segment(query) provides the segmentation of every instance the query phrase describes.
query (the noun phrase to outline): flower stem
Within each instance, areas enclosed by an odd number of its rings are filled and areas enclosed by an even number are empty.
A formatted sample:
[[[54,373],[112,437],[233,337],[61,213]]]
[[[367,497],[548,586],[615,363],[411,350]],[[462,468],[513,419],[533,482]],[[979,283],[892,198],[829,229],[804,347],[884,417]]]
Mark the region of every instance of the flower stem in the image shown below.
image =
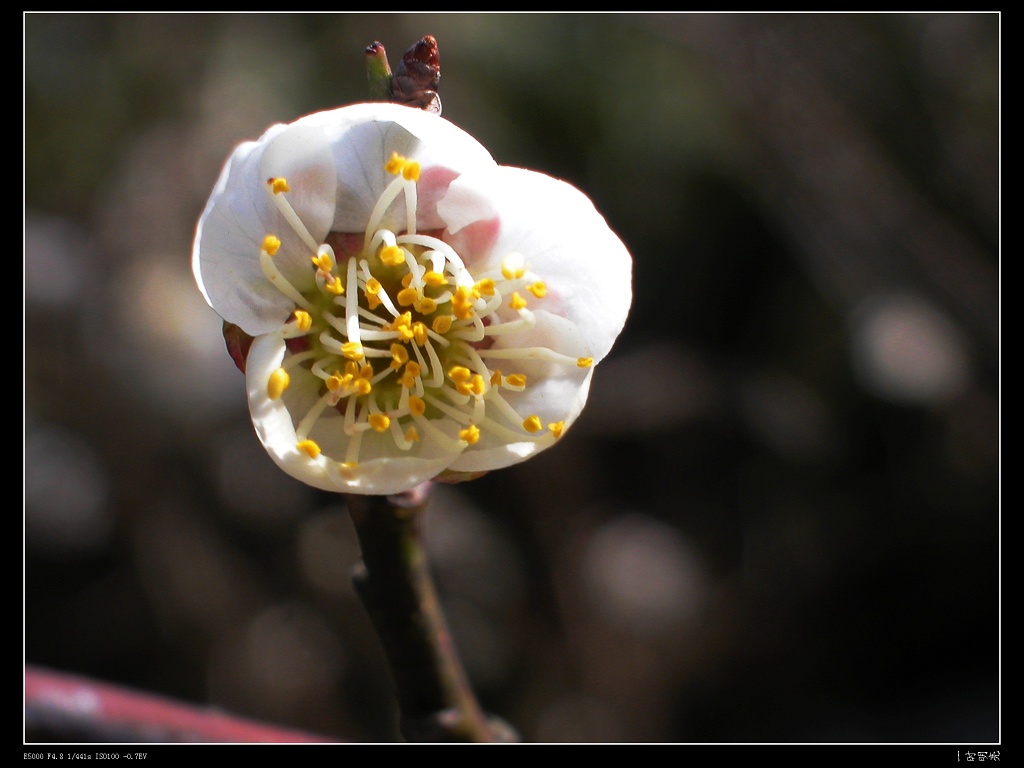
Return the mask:
[[[429,497],[429,482],[396,496],[346,495],[346,499],[361,546],[363,559],[353,576],[356,589],[378,634],[393,675],[401,717],[401,731],[406,740],[422,742],[491,742],[511,740],[504,725],[488,720],[475,698],[455,649],[444,618],[430,571],[423,539],[424,510]]]

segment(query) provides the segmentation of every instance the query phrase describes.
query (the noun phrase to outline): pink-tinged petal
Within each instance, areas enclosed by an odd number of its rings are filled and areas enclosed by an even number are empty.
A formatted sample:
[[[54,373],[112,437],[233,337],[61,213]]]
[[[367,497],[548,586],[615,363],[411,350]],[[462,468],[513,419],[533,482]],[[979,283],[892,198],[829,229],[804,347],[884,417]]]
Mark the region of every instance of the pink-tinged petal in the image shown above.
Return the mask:
[[[377,201],[393,178],[382,169],[393,151],[421,164],[421,199],[417,208],[418,228],[425,230],[441,227],[434,210],[437,199],[453,178],[466,171],[495,167],[495,162],[485,148],[471,136],[450,122],[416,109],[388,103],[366,103],[314,114],[297,121],[296,125],[314,125],[322,127],[332,148],[338,183],[337,204],[332,229],[339,232],[362,232]],[[389,229],[404,229],[406,218],[405,199],[399,196],[383,222]]]
[[[445,239],[458,253],[463,254],[469,259],[470,264],[476,264],[482,260],[479,255],[492,253],[501,227],[501,221],[497,214],[488,211],[481,211],[481,218],[474,218],[454,232],[449,229],[446,233]],[[451,206],[452,200],[451,196],[442,197],[448,206],[447,210],[455,210],[464,215],[466,209],[462,206]],[[444,224],[451,227],[451,222],[445,220]]]
[[[479,270],[497,270],[506,254],[521,253],[528,268],[544,281],[548,289],[547,296],[529,305],[563,315],[578,326],[596,362],[606,357],[625,322],[632,300],[632,260],[625,246],[584,194],[565,182],[532,171],[502,166],[479,173],[464,174],[452,183],[447,194],[437,208],[456,240],[463,228],[498,215],[500,222],[496,238],[488,244],[484,238],[466,241],[465,248],[483,247],[461,253],[465,262]]]

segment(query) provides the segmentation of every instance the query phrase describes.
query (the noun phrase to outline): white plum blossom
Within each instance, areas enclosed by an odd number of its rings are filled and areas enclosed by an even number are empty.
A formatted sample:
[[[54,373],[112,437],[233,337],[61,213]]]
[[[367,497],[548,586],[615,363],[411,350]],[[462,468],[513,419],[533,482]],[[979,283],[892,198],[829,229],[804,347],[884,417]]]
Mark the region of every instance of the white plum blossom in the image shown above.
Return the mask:
[[[594,365],[607,355],[624,324],[631,302],[631,257],[586,196],[568,184],[540,173],[498,165],[475,139],[440,116],[396,104],[370,102],[319,113],[269,128],[259,140],[240,144],[227,161],[198,225],[192,255],[194,275],[205,298],[223,319],[253,338],[244,363],[249,407],[257,435],[274,461],[289,474],[317,488],[350,493],[393,495],[437,477],[459,479],[515,464],[553,444],[579,416],[587,397]]]

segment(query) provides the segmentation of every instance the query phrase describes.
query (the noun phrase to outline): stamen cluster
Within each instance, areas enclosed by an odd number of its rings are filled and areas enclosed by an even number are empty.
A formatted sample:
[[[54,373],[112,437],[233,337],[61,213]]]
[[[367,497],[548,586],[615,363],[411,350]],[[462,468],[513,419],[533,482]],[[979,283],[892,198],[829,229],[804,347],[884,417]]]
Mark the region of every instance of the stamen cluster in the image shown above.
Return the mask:
[[[368,430],[389,435],[398,450],[408,451],[421,441],[421,430],[443,442],[452,440],[432,422],[449,418],[459,425],[457,439],[469,447],[479,442],[482,428],[516,440],[544,441],[545,426],[537,414],[520,415],[499,390],[523,392],[528,378],[522,373],[505,374],[488,364],[490,338],[536,325],[524,293],[543,299],[547,286],[527,268],[519,253],[505,256],[499,272],[474,277],[451,246],[436,236],[417,233],[415,211],[420,165],[394,152],[383,167],[396,177],[383,194],[367,227],[362,250],[345,256],[341,264],[331,244],[316,242],[287,200],[291,188],[285,178],[268,178],[265,188],[310,253],[316,288],[304,296],[275,268],[273,260],[282,242],[273,233],[264,236],[260,256],[265,276],[298,305],[280,331],[285,339],[303,339],[268,377],[267,395],[272,401],[283,397],[295,368],[301,366],[322,381],[320,397],[305,414],[296,414],[296,448],[316,460],[323,450],[309,434],[328,408],[343,414],[343,430],[350,439],[341,464],[349,470],[358,465],[362,434]],[[590,367],[592,358],[568,358],[542,346],[497,353],[497,360],[544,359],[557,364]],[[409,230],[399,234],[381,226],[380,218],[398,195],[405,193]],[[546,424],[546,430],[556,439],[564,429],[564,420]],[[515,313],[514,319],[504,321],[496,310],[503,307]]]

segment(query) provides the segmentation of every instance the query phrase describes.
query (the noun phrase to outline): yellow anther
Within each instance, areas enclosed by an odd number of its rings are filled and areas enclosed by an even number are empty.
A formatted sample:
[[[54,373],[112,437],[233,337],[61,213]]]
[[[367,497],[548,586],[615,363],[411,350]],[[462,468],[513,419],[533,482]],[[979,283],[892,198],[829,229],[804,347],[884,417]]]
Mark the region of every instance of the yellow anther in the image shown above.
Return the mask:
[[[518,267],[512,267],[506,264],[503,264],[502,269],[502,275],[507,280],[517,279],[522,277],[525,273],[525,269]]]
[[[539,281],[527,286],[527,290],[539,299],[545,297],[547,292],[546,284],[540,281]]]
[[[426,407],[425,401],[421,398],[415,395],[410,395],[408,404],[411,413],[417,416],[421,416],[425,413]]]
[[[512,374],[504,378],[504,383],[508,388],[516,390],[521,390],[525,388],[527,379],[525,375],[521,374]]]
[[[420,438],[419,434],[415,426],[410,426],[405,433],[405,439],[410,442],[419,442]]]
[[[391,156],[384,166],[386,172],[392,174],[396,174],[400,173],[407,162],[405,158],[396,152],[392,152]]]
[[[469,381],[472,375],[471,371],[467,368],[463,366],[454,366],[448,371],[448,375],[451,380],[458,383],[464,383]]]
[[[423,276],[423,280],[426,285],[432,287],[440,287],[449,283],[443,274],[429,269]]]
[[[404,179],[415,182],[418,181],[420,174],[420,165],[417,161],[407,160],[402,168],[402,175]]]
[[[364,292],[367,300],[368,308],[372,311],[382,304],[382,300],[378,297],[382,286],[376,278],[370,278],[366,283]]]
[[[471,425],[464,429],[460,430],[459,435],[459,439],[470,445],[476,444],[480,438],[480,429],[475,425]]]
[[[327,291],[336,295],[342,295],[344,292],[344,286],[340,278],[333,276],[328,276],[329,279],[325,279],[325,288]]]
[[[490,384],[495,387],[500,386],[502,382],[502,376],[501,371],[496,369],[491,375],[490,380]]]
[[[473,310],[474,298],[470,290],[460,285],[456,290],[452,297],[452,311],[456,318],[462,320],[470,319],[473,315]]]
[[[413,276],[411,272],[404,275],[401,279],[401,283],[403,288],[408,288],[412,284]]]
[[[368,395],[372,390],[371,382],[366,378],[355,378],[350,385],[351,391],[358,395]]]
[[[360,367],[358,362],[350,360],[345,365],[346,375],[350,378],[354,378],[358,376],[360,372]]]
[[[289,385],[290,381],[290,376],[284,368],[278,367],[269,377],[267,388],[267,395],[272,400],[279,399]]]
[[[271,177],[267,182],[270,187],[273,194],[277,194],[291,191],[286,179],[282,177],[277,178]]]
[[[409,306],[414,304],[419,297],[418,292],[413,287],[408,287],[399,291],[396,298],[400,306]]]
[[[521,310],[527,306],[526,300],[517,292],[513,292],[509,305],[513,310]]]
[[[364,355],[362,344],[358,342],[349,341],[344,343],[342,346],[342,354],[350,360],[357,361],[363,359]]]
[[[427,327],[423,322],[417,320],[412,326],[413,338],[418,346],[423,346],[426,344],[428,337]]]
[[[373,413],[368,418],[368,422],[373,430],[379,433],[385,432],[390,427],[390,418],[386,415],[382,413]]]
[[[321,451],[320,447],[315,441],[307,439],[297,443],[296,448],[305,453],[312,459],[316,459],[320,455]]]
[[[388,266],[398,266],[405,263],[405,254],[403,249],[398,246],[385,246],[380,253],[380,258],[383,263]]]
[[[527,432],[534,433],[541,431],[543,429],[543,425],[538,415],[532,415],[523,421],[522,426]]]
[[[299,330],[306,332],[310,330],[312,323],[312,316],[306,311],[297,309],[293,313],[294,320]]]
[[[402,376],[399,381],[405,387],[410,389],[414,387],[418,378],[420,377],[421,368],[420,364],[414,361],[410,361],[406,365]]]
[[[368,379],[372,378],[374,374],[374,370],[371,364],[367,363],[360,367],[358,374],[360,378]]]
[[[350,376],[342,376],[339,372],[335,372],[328,377],[326,381],[326,385],[329,391],[334,392],[340,389],[342,386],[347,385],[351,378]]]
[[[411,340],[413,335],[411,329],[412,319],[411,312],[406,312],[395,318],[393,322],[383,327],[387,330],[398,332],[401,338],[406,341]]]
[[[414,308],[422,314],[427,315],[432,314],[437,308],[437,302],[432,298],[424,296],[419,296],[414,302]]]
[[[484,278],[476,283],[473,288],[473,293],[476,298],[493,296],[495,291],[495,283],[493,279],[489,278]]]
[[[280,239],[273,235],[269,234],[265,236],[262,245],[262,250],[266,252],[269,256],[274,256],[280,247],[281,243]]]
[[[312,263],[320,269],[329,274],[334,265],[330,255],[327,251],[323,251],[311,257]]]
[[[396,370],[400,368],[409,361],[409,357],[406,347],[401,344],[395,343],[391,343],[390,349],[392,360],[390,364],[390,367]]]
[[[448,332],[452,325],[452,320],[450,316],[444,315],[435,316],[431,326],[434,331],[439,334],[444,334]]]
[[[502,275],[507,280],[519,279],[525,274],[525,270],[522,255],[515,253],[506,256],[502,262]]]
[[[549,423],[548,428],[556,439],[561,437],[564,431],[565,427],[564,421],[556,421],[558,422]]]
[[[583,368],[587,368],[592,366],[594,361],[592,357],[580,357],[577,361],[578,367]]]
[[[464,395],[481,395],[485,392],[486,388],[485,382],[481,374],[472,374],[467,368],[460,366],[455,366],[449,372],[449,376],[455,384],[456,391]]]

